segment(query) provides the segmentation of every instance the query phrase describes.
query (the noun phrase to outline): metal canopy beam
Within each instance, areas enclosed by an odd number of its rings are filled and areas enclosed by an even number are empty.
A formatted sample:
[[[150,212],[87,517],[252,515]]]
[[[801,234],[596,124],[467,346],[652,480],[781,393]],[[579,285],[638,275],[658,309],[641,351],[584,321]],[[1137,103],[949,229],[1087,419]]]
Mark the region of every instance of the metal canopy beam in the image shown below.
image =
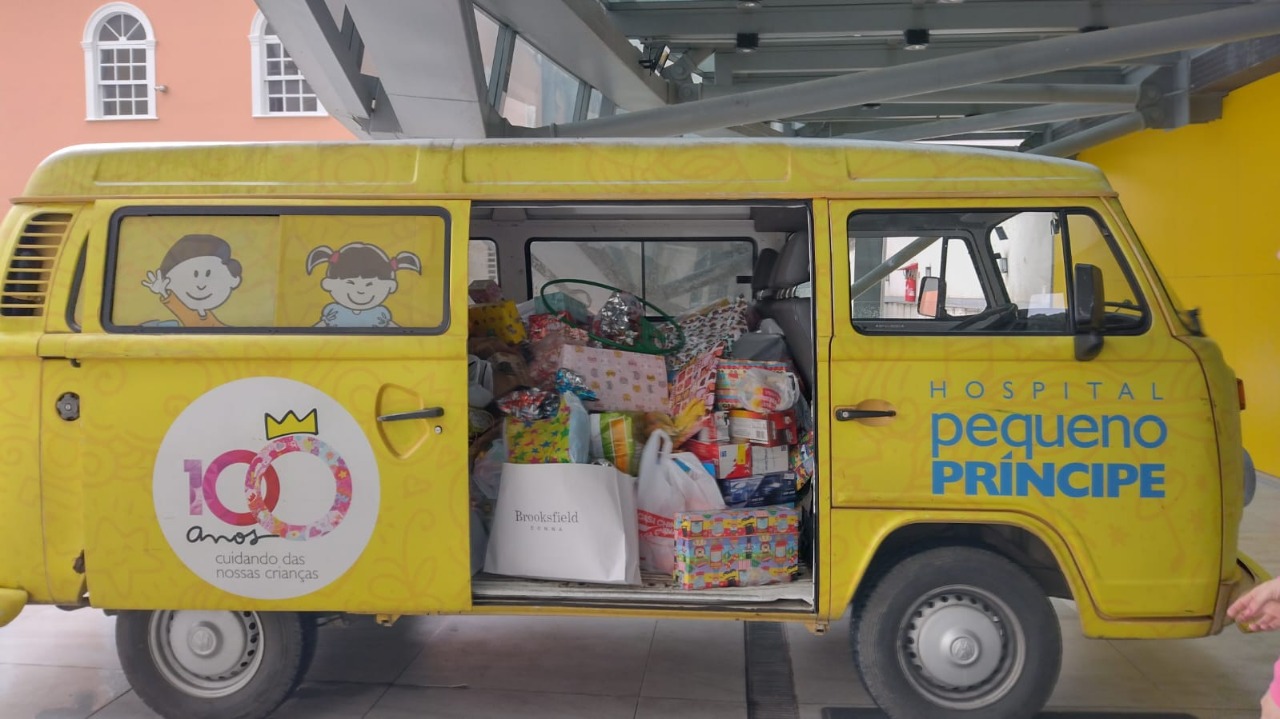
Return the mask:
[[[611,21],[598,0],[474,0],[477,6],[500,21],[516,29],[520,36],[571,73],[599,90],[619,107],[629,110],[637,110],[661,107],[668,102],[667,83],[639,66],[640,53]]]
[[[1026,151],[1031,154],[1061,157],[1073,156],[1086,149],[1144,129],[1146,124],[1141,112],[1131,112],[1088,129]]]
[[[291,57],[306,77],[312,89],[328,113],[357,135],[366,135],[373,114],[374,82],[360,73],[363,56],[363,41],[349,18],[340,27],[323,0],[258,0],[257,4],[277,35],[285,39]]]
[[[748,54],[735,54],[732,69],[735,79],[746,76],[764,76],[782,74],[834,74],[870,70],[902,65],[927,59],[954,57],[979,51],[1005,47],[1011,43],[985,42],[931,43],[927,50],[919,51],[907,50],[901,46],[882,42],[863,46],[795,46],[783,48],[763,48]],[[1176,63],[1179,58],[1171,53],[1142,58],[1120,58],[1095,63],[1099,65],[1164,65]]]
[[[894,103],[905,104],[968,104],[972,103],[995,104],[1022,104],[1064,102],[1104,102],[1137,103],[1141,89],[1137,85],[1067,84],[1037,83],[991,83],[957,88],[896,99]],[[705,83],[701,85],[703,98],[713,97],[761,88],[757,85],[732,85],[727,88]]]
[[[819,3],[808,0],[768,0],[760,7],[748,9],[707,2],[610,2],[610,16],[626,35],[656,40],[721,38],[741,32],[755,32],[765,36],[820,33],[864,36],[877,33],[900,35],[905,28],[922,27],[937,33],[952,30],[1073,32],[1083,27],[1104,25],[1114,27],[1145,23],[1252,4],[1253,0],[1176,0],[1097,4],[1084,0],[997,0],[959,4],[935,3],[877,3],[871,4]]]
[[[950,58],[923,61],[877,71],[809,81],[771,90],[763,90],[561,126],[542,128],[548,134],[559,136],[660,136],[693,132],[871,102],[879,102],[907,96],[1137,56],[1150,55],[1280,33],[1280,4],[1264,3],[1203,14],[980,51]]]
[[[1059,104],[984,114],[966,118],[926,123],[865,133],[852,136],[857,139],[885,141],[913,141],[990,130],[997,130],[1049,123],[1081,118],[1120,114],[1133,110],[1132,106],[1109,104]]]
[[[347,8],[364,38],[374,66],[378,68],[385,96],[398,119],[400,137],[425,137],[482,138],[486,136],[485,124],[487,107],[483,65],[476,32],[474,11],[469,0],[423,3],[416,0],[347,0]]]

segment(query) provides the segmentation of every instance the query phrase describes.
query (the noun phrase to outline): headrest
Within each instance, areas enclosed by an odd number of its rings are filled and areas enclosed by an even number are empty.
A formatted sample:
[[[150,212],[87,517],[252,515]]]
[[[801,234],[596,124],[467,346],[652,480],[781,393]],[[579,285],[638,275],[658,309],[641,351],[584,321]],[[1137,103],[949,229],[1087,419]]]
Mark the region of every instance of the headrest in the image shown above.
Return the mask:
[[[771,248],[764,248],[760,252],[756,260],[752,277],[751,286],[753,295],[760,290],[768,288],[770,283],[779,253]]]
[[[772,277],[769,283],[769,287],[776,290],[792,287],[810,281],[810,239],[808,231],[799,231],[791,234],[785,244],[775,265]]]

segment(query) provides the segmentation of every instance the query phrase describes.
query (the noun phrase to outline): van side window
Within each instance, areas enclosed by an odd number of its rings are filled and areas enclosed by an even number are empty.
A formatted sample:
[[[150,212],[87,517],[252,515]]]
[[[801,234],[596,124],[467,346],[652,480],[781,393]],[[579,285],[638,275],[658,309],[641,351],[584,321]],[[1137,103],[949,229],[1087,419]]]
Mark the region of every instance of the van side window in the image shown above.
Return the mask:
[[[1147,313],[1130,275],[1097,217],[1083,210],[983,210],[979,211],[859,212],[849,216],[848,231],[853,326],[863,333],[921,334],[942,333],[985,334],[1069,334],[1073,331],[1067,311],[1073,264],[1084,262],[1103,268],[1109,333],[1141,331],[1146,325]]]
[[[109,241],[108,276],[103,312],[104,327],[115,332],[306,332],[343,333],[443,331],[447,326],[448,217],[434,208],[324,208],[216,208],[165,208],[122,209],[113,219]]]
[[[531,291],[536,298],[545,283],[558,279],[583,279],[601,283],[632,293],[676,315],[695,309],[715,300],[749,294],[755,256],[755,243],[749,239],[712,239],[701,240],[654,239],[650,240],[531,240],[528,245]],[[601,288],[578,285],[572,291],[586,293],[589,306],[599,308],[611,293]]]
[[[468,283],[478,280],[486,280],[499,281],[498,254],[496,243],[492,239],[484,238],[471,238],[468,244]]]

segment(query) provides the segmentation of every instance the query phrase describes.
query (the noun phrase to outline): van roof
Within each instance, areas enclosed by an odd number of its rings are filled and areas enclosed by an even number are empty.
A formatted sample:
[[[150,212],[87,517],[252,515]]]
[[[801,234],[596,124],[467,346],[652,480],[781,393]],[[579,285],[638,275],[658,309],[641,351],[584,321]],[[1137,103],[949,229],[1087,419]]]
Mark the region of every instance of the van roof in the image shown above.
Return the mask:
[[[659,199],[851,197],[1028,196],[1113,194],[1100,170],[1084,163],[1005,151],[916,144],[829,140],[687,139],[539,140],[530,140],[80,145],[51,154],[33,173],[22,201],[53,198],[258,196],[337,197],[410,197],[547,200],[604,198]]]

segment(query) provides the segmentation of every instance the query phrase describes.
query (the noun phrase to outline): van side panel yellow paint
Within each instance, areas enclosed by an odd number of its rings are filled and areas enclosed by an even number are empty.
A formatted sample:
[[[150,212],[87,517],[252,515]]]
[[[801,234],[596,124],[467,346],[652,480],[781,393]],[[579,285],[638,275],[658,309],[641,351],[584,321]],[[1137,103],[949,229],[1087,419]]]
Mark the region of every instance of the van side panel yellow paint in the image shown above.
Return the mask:
[[[428,142],[381,144],[346,143],[169,147],[135,147],[115,154],[90,146],[68,148],[50,157],[35,171],[26,188],[27,197],[160,197],[259,196],[431,197],[552,199],[661,198],[804,198],[850,196],[978,196],[1049,193],[1088,196],[1111,193],[1101,173],[1088,165],[1057,159],[945,150],[882,143],[741,141],[675,140],[652,141],[621,140],[576,142],[544,141]]]
[[[449,266],[430,268],[436,277],[449,273],[449,327],[446,334],[367,337],[308,335],[105,334],[99,316],[103,286],[106,233],[104,222],[92,235],[84,282],[85,310],[84,333],[65,338],[63,351],[80,363],[74,378],[82,402],[83,448],[84,540],[90,597],[94,606],[119,609],[243,609],[410,614],[466,611],[470,606],[466,385],[467,282],[466,253],[454,250]],[[157,451],[179,412],[207,391],[245,377],[285,377],[315,387],[342,405],[357,421],[376,458],[381,478],[379,512],[372,536],[354,564],[329,585],[293,599],[255,599],[226,592],[199,578],[174,552],[158,524],[153,488]],[[442,418],[405,422],[383,433],[377,415],[436,405],[446,410]],[[469,208],[461,202],[432,202],[449,213],[453,221],[450,245],[466,247]],[[104,219],[122,203],[107,203],[98,209]],[[416,432],[416,444],[405,443],[402,432]],[[416,398],[421,404],[410,407],[402,403]],[[204,200],[202,204],[221,206],[225,202]],[[177,481],[186,481],[177,466]]]
[[[37,355],[37,346],[44,324],[43,317],[20,317],[0,316],[0,463],[6,468],[0,481],[7,500],[0,502],[0,588],[26,591],[33,603],[52,601],[44,569],[44,533],[41,520],[41,471],[39,451],[39,416],[41,376],[41,363]],[[42,210],[30,207],[17,206],[9,210],[0,227],[0,273],[9,266],[14,248],[9,241],[20,233],[29,218]]]
[[[835,507],[1010,511],[1038,517],[1062,535],[1101,613],[1113,618],[1212,616],[1222,573],[1222,502],[1213,411],[1200,362],[1186,345],[1167,333],[1163,318],[1153,318],[1153,328],[1138,336],[1107,336],[1101,355],[1089,362],[1075,361],[1071,336],[959,336],[861,335],[849,325],[848,261],[836,263],[835,301],[841,312],[832,349],[832,403],[851,406],[868,399],[886,400],[899,414],[879,427],[846,421],[833,423],[834,467],[829,476]],[[1081,467],[1071,491],[1088,490],[1087,496],[1070,497],[1062,489],[1011,491],[999,497],[978,484],[948,484],[940,494],[933,474],[940,462],[993,462],[1012,476],[1015,462]],[[955,434],[954,426],[982,413],[1002,422],[1026,417],[1028,433],[1037,416],[1044,422],[1046,439],[1081,436],[1078,446],[1035,447],[1033,457],[965,442],[934,446]],[[1141,497],[1136,485],[1114,494],[1097,472],[1113,464],[1147,465],[1159,476],[1157,496]],[[851,210],[944,207],[945,201],[833,202],[833,227],[843,227]],[[1103,431],[1077,434],[1071,429],[1079,415],[1082,428],[1096,423]],[[965,206],[1018,205],[1019,200],[964,202]],[[1138,277],[1144,297],[1156,292]],[[1061,199],[1062,204],[1090,206],[1090,202]]]

